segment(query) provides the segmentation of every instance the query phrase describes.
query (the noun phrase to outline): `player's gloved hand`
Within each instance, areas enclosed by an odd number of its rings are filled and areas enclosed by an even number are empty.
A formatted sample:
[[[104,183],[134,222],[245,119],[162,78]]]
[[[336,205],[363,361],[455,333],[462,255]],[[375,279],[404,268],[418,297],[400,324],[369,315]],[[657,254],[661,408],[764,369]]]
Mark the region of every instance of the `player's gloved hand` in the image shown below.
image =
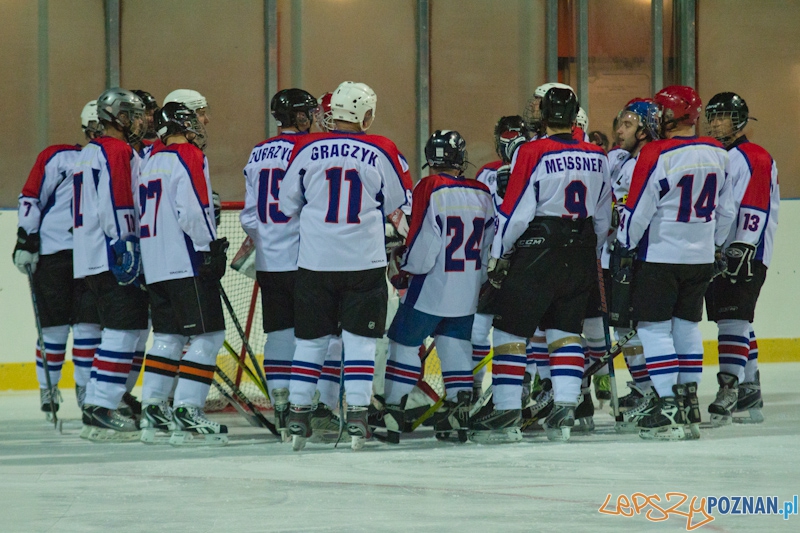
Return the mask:
[[[636,251],[626,248],[617,240],[611,245],[610,252],[610,267],[611,273],[614,279],[620,282],[627,282],[632,274],[633,262],[636,257]]]
[[[17,236],[17,240],[12,257],[15,265],[23,274],[27,274],[29,267],[31,273],[35,272],[39,258],[40,240],[40,236],[37,232],[29,235],[23,228],[18,228]]]
[[[506,164],[498,168],[496,175],[496,190],[497,194],[500,198],[504,198],[508,184],[511,170],[510,165]]]
[[[490,258],[487,269],[488,280],[491,285],[497,289],[500,289],[504,280],[507,276],[510,265],[510,260],[511,254],[507,253],[502,258]]]
[[[716,246],[715,248],[714,261],[713,265],[714,269],[713,273],[712,280],[720,275],[724,275],[727,268],[727,260],[724,253],[722,246]]]
[[[504,162],[509,163],[513,160],[513,157],[517,149],[527,141],[526,137],[519,133],[517,136],[511,139],[504,142],[501,138],[501,143],[503,154],[503,158]]]
[[[127,285],[136,284],[141,273],[141,255],[138,237],[131,235],[123,239],[118,239],[112,246],[112,251],[114,258],[114,262],[110,267],[112,274],[116,277],[118,284],[125,286]]]
[[[200,277],[216,281],[220,280],[224,275],[226,269],[227,259],[226,253],[229,245],[226,237],[212,241],[209,246],[210,252],[202,252],[203,261],[198,268]]]
[[[744,242],[738,241],[732,243],[725,251],[725,256],[727,260],[727,266],[722,275],[731,279],[731,283],[736,283],[737,281],[746,282],[752,281],[753,273],[753,262],[756,250],[756,246]]]
[[[411,276],[412,275],[405,271],[401,270],[390,278],[390,282],[395,289],[399,290],[403,290],[408,288],[410,283]]]
[[[218,193],[212,190],[212,201],[214,210],[214,214],[215,222],[216,227],[219,227],[221,223],[221,199]]]
[[[612,204],[611,221],[610,225],[611,229],[615,229],[619,227],[621,216],[621,212],[622,206],[618,206],[616,203]]]

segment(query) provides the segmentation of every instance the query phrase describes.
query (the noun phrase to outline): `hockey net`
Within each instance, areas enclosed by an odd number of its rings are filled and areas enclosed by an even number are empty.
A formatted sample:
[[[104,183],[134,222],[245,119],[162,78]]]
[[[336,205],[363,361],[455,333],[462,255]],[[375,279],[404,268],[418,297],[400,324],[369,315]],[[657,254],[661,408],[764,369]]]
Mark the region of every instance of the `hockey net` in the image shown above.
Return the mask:
[[[254,278],[243,273],[248,269],[236,270],[229,265],[222,280],[222,284],[259,364],[263,369],[263,351],[267,335],[263,333],[260,289]],[[413,405],[431,405],[445,393],[440,361],[434,348],[425,360],[421,380],[410,399]],[[258,385],[242,370],[224,345],[217,356],[217,366],[237,385],[253,404],[264,410],[271,409],[271,404]],[[230,261],[235,262],[247,237],[240,224],[239,215],[243,206],[243,202],[223,202],[220,225],[217,229],[218,237],[226,237],[230,244],[228,255]],[[226,325],[226,339],[237,359],[245,364],[257,375],[238,332],[226,306],[223,306]],[[211,387],[204,409],[208,412],[224,411],[228,406],[227,401],[215,387]],[[376,388],[383,389],[383,375],[376,377]],[[215,373],[215,380],[227,389],[219,375]],[[382,364],[376,364],[376,371],[385,368],[385,359]],[[386,353],[379,350],[378,357],[386,357]],[[254,275],[254,267],[249,271]]]

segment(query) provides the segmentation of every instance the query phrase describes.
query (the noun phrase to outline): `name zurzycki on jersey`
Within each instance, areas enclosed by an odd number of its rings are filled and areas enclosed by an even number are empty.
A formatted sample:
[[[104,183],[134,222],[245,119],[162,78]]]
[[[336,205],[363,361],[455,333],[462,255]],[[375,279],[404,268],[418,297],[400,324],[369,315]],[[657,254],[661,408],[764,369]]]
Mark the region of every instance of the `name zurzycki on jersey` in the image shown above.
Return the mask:
[[[74,272],[76,278],[95,275],[109,270],[109,265],[114,261],[110,245],[118,240],[136,234],[137,226],[133,198],[134,176],[138,175],[138,158],[131,147],[124,141],[107,136],[103,136],[90,142],[81,152],[73,177],[74,194],[73,209],[73,233],[75,254],[73,258]]]
[[[363,133],[310,133],[297,141],[279,194],[281,211],[288,216],[295,216],[301,209],[298,267],[314,271],[355,271],[379,268],[386,265],[384,217],[410,200],[411,179],[405,161],[392,141],[380,136]]]
[[[750,142],[744,137],[740,137],[728,151],[730,161],[729,176],[737,221],[733,224],[725,242],[726,247],[735,241],[748,243],[756,246],[755,260],[763,262],[765,266],[769,266],[772,254],[774,237],[778,222],[778,212],[780,197],[777,168],[769,153],[759,145]]]
[[[460,317],[474,314],[477,308],[479,289],[485,273],[485,267],[494,226],[494,206],[487,186],[477,181],[445,174],[425,177],[414,189],[412,218],[407,239],[407,250],[400,269],[413,275],[401,302],[425,313],[441,317]]]
[[[552,137],[529,142],[521,146],[515,155],[509,185],[498,214],[499,224],[492,248],[492,257],[499,257],[512,250],[516,241],[523,234],[535,217],[555,217],[571,220],[592,218],[599,250],[606,238],[610,224],[611,192],[608,161],[601,148],[589,143],[557,137]]]
[[[306,134],[294,133],[284,133],[258,144],[252,151],[244,172],[246,183],[245,205],[240,215],[240,221],[245,231],[256,243],[256,270],[266,272],[283,272],[297,270],[297,262],[299,243],[299,218],[286,216],[279,208],[279,192],[296,140]]]
[[[210,205],[211,189],[207,160],[201,150],[191,143],[169,145],[151,156],[139,179],[138,191],[140,224],[140,241],[145,278],[148,284],[168,280],[192,277],[198,275],[197,267],[202,259],[200,253],[209,251],[209,245],[216,237],[213,209]],[[184,242],[186,247],[175,247],[177,242]]]
[[[79,158],[81,147],[77,145],[55,145],[47,148],[39,154],[19,197],[18,224],[28,235],[39,233],[41,241],[40,252],[43,255],[53,254],[59,251],[72,249],[72,205],[73,173],[75,165]]]
[[[630,249],[638,247],[637,259],[651,263],[684,264],[710,264],[714,262],[715,244],[722,245],[727,235],[734,216],[730,188],[727,177],[728,155],[720,143],[711,137],[675,138],[650,142],[641,150],[634,169],[627,201],[620,222],[618,237],[623,246]]]

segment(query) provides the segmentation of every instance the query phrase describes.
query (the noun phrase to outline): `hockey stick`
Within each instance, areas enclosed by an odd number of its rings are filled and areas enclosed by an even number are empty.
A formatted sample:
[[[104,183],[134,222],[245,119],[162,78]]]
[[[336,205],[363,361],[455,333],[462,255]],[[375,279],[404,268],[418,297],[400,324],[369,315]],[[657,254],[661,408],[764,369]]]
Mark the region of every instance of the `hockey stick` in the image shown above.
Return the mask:
[[[613,362],[613,359],[622,352],[622,348],[636,335],[636,330],[632,330],[618,340],[617,344],[614,345],[608,350],[584,372],[584,377],[589,378],[595,374],[603,367]]]
[[[217,280],[217,284],[219,292],[227,308],[237,330],[242,340],[243,345],[255,369],[256,373],[259,377],[265,389],[267,388],[267,382],[262,369],[249,343],[245,332],[236,316],[232,305],[222,285],[221,281]]]
[[[43,370],[44,371],[46,383],[50,397],[50,408],[53,419],[54,427],[58,429],[58,420],[56,412],[56,405],[53,393],[46,348],[44,340],[43,331],[41,324],[37,300],[34,289],[34,284],[30,265],[25,265],[28,278],[31,295],[36,327],[37,331]]]
[[[225,398],[230,405],[234,407],[237,412],[244,418],[245,418],[250,425],[256,427],[264,427],[254,416],[245,411],[243,407],[215,380],[212,383],[223,397]]]
[[[246,364],[246,363],[241,360],[226,339],[223,344],[223,346],[229,355],[233,358],[236,363],[242,370],[255,384],[264,395],[268,401],[271,401],[267,390],[261,381]]]
[[[268,420],[261,413],[244,394],[218,365],[215,369],[217,373],[231,390],[237,399],[249,408],[260,424],[276,436],[280,435],[275,426]]]
[[[598,257],[596,261],[599,289],[601,300],[601,306],[605,343],[607,351],[611,349],[611,343],[609,327],[609,314],[605,290],[605,283],[601,261]],[[623,421],[619,411],[619,401],[613,359],[609,359],[608,364],[608,368],[611,390],[611,395],[612,413],[616,421]]]
[[[412,430],[416,429],[436,412],[444,403],[447,394],[441,397],[418,418],[412,425]],[[492,352],[483,358],[480,362],[473,370],[473,375],[474,375],[488,364],[491,360],[493,356]]]

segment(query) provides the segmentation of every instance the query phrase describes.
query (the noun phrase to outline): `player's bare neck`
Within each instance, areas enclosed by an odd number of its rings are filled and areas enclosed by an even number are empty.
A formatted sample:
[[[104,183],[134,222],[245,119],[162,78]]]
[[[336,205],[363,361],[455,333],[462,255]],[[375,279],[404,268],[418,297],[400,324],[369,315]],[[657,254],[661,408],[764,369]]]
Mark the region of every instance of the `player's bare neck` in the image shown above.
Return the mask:
[[[183,134],[175,134],[167,137],[164,143],[167,146],[174,144],[185,144],[189,142]]]
[[[682,125],[678,124],[675,128],[671,130],[666,132],[666,137],[670,139],[677,137],[691,137],[695,135],[695,126],[690,126]]]
[[[105,135],[113,138],[127,142],[124,133],[120,130],[110,123],[105,123]]]
[[[555,135],[561,134],[565,134],[572,135],[572,127],[555,127],[547,126],[546,131],[548,137],[551,137]]]
[[[345,132],[353,132],[360,133],[362,130],[360,124],[337,120],[335,121],[336,127],[335,125],[335,130]]]

